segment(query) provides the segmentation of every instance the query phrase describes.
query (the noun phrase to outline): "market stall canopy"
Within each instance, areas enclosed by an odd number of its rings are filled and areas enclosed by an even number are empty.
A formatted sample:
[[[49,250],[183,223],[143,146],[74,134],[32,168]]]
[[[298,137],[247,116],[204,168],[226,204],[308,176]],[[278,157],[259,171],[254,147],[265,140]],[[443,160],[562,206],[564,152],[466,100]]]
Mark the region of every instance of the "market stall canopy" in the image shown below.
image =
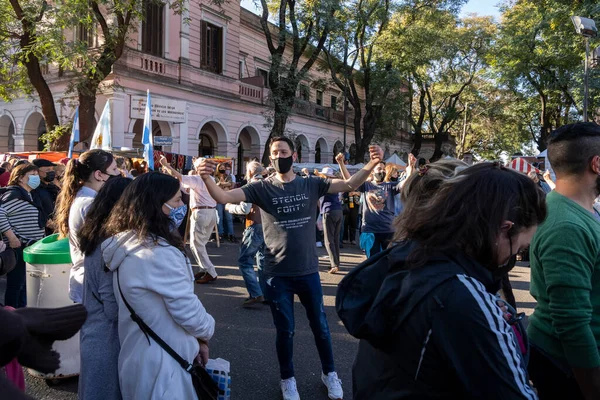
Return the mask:
[[[507,167],[522,173],[527,174],[532,171],[534,171],[539,174],[543,173],[538,169],[534,167],[522,158],[515,158],[508,163]]]
[[[4,161],[12,157],[15,157],[30,160],[30,161],[38,158],[45,159],[52,162],[57,163],[62,159],[67,157],[67,152],[59,151],[34,151],[30,152],[15,152],[5,153],[1,156],[0,161]],[[78,158],[79,154],[74,153],[72,158]]]
[[[406,167],[407,164],[396,154],[395,153],[386,160],[386,164],[387,163],[395,164],[401,166]]]

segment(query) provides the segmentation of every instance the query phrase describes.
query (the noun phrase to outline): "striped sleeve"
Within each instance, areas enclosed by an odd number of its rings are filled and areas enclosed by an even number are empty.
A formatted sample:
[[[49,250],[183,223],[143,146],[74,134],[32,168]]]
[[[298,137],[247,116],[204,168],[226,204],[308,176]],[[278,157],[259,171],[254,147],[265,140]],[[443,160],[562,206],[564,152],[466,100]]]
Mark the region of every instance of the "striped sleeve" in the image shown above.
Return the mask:
[[[8,220],[7,214],[6,210],[2,207],[0,205],[0,233],[2,233],[6,232],[11,229],[11,226]]]
[[[444,303],[444,309],[439,319],[434,319],[438,325],[433,325],[433,332],[440,332],[435,339],[437,346],[444,354],[455,373],[460,384],[471,398],[507,400],[518,399],[537,400],[537,396],[529,385],[526,371],[523,366],[521,354],[513,330],[504,319],[501,311],[494,298],[479,281],[464,275],[458,275],[454,293]]]
[[[34,206],[28,202],[18,199],[12,199],[2,204],[2,208],[7,221],[13,231],[18,237],[29,240],[40,240],[44,235],[44,227],[39,227],[39,220],[38,216],[39,210]],[[0,224],[2,223],[0,218]]]

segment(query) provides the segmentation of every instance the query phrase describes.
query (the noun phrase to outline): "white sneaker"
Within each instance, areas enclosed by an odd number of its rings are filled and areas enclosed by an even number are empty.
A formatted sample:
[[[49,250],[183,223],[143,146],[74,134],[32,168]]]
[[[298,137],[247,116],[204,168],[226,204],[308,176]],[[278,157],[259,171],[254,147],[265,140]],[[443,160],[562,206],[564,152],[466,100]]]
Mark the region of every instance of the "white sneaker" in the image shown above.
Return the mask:
[[[294,377],[283,380],[281,380],[280,384],[283,397],[283,400],[300,400],[299,394],[297,390],[296,381]]]
[[[321,376],[323,382],[327,388],[328,394],[329,399],[334,400],[343,400],[343,392],[341,384],[342,382],[338,377],[336,372],[330,372],[327,376],[323,372]]]

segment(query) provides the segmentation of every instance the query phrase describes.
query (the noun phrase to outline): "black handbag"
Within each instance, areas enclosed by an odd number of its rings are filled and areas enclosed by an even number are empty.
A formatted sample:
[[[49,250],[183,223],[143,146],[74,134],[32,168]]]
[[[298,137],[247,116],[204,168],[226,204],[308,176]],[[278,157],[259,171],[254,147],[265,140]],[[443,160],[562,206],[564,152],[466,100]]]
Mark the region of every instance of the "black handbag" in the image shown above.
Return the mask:
[[[206,370],[200,364],[196,363],[192,364],[187,361],[176,352],[149,327],[133,309],[126,300],[121,289],[119,277],[119,271],[117,268],[117,281],[120,294],[123,301],[130,313],[131,318],[140,328],[145,335],[150,345],[150,337],[164,350],[187,372],[191,375],[192,382],[199,400],[218,400],[219,389],[217,384]]]

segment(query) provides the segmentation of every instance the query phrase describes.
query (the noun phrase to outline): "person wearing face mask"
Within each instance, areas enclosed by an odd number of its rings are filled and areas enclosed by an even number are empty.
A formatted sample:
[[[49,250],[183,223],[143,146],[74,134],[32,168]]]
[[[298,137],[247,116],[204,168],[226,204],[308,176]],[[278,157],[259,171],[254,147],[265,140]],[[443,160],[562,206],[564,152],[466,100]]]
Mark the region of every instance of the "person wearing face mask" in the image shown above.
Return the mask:
[[[68,237],[69,239],[71,257],[73,265],[71,269],[70,278],[69,296],[73,301],[81,303],[82,299],[84,272],[83,263],[85,258],[79,248],[77,234],[84,222],[85,216],[97,193],[108,180],[122,176],[111,153],[101,150],[90,150],[80,155],[78,159],[69,159],[63,178],[63,186],[57,200],[55,218],[57,230],[61,237]]]
[[[250,297],[246,298],[242,305],[246,307],[255,304],[259,304],[265,301],[263,294],[265,290],[265,285],[263,272],[264,268],[264,248],[265,246],[262,225],[261,211],[259,207],[254,204],[245,202],[238,204],[226,204],[226,210],[232,214],[242,215],[246,215],[245,229],[242,238],[242,242],[240,248],[240,255],[238,261],[238,265]],[[263,179],[262,173],[264,167],[257,161],[248,163],[247,170],[246,179],[248,183],[255,182]],[[256,260],[258,271],[258,281],[254,269],[254,264]]]
[[[383,156],[383,152],[379,146],[369,146],[370,160],[365,167],[348,179],[331,179],[316,177],[301,178],[294,173],[293,166],[298,157],[292,140],[284,136],[272,138],[269,144],[270,159],[276,173],[268,178],[247,184],[243,187],[225,191],[218,187],[211,177],[217,166],[212,160],[204,160],[199,166],[198,171],[211,195],[220,204],[249,202],[260,207],[265,244],[265,297],[270,306],[276,331],[276,347],[280,370],[280,387],[284,400],[296,400],[300,398],[296,384],[293,359],[294,313],[294,296],[298,295],[308,317],[321,361],[321,382],[326,386],[329,399],[343,399],[343,390],[335,369],[330,333],[324,308],[322,289],[319,274],[319,263],[317,254],[315,229],[319,199],[325,195],[354,190],[364,182]]]
[[[81,329],[80,342],[80,373],[78,385],[78,397],[82,399],[96,400],[121,400],[118,376],[118,357],[120,349],[118,331],[118,308],[113,289],[113,275],[111,271],[106,272],[100,245],[107,237],[105,230],[107,218],[124,191],[133,180],[120,177],[110,180],[101,188],[90,206],[83,225],[78,233],[78,241],[81,251],[84,255],[84,268],[85,272],[82,303],[88,312],[88,317]]]
[[[222,241],[226,238],[233,243],[237,243],[238,241],[234,234],[232,215],[225,208],[225,204],[217,204],[218,222],[218,232],[220,236],[220,240]],[[215,179],[218,186],[225,191],[231,190],[234,186],[230,168],[231,168],[229,164],[224,162],[219,165],[215,172]]]
[[[381,161],[373,170],[371,182],[366,182],[359,187],[357,191],[363,193],[362,221],[360,242],[363,249],[369,257],[387,248],[390,243],[394,230],[392,226],[395,214],[395,197],[399,192],[398,182],[385,182],[386,172],[386,166],[385,162]],[[346,170],[344,178],[348,178],[348,174]]]
[[[206,246],[215,227],[217,216],[215,209],[217,204],[207,191],[204,181],[198,175],[183,175],[169,165],[166,157],[160,156],[160,163],[168,174],[176,178],[187,188],[189,188],[190,202],[190,246],[195,259],[198,265],[199,272],[195,273],[195,282],[199,284],[206,284],[214,281],[219,277],[216,270],[208,255]],[[194,167],[196,171],[203,159],[199,158],[194,161]]]
[[[23,257],[23,248],[43,238],[46,221],[41,204],[32,196],[32,192],[40,185],[40,178],[38,174],[38,168],[32,164],[23,164],[12,169],[10,179],[7,187],[0,198],[0,230],[6,244],[12,248],[15,252],[17,262],[15,268],[7,274],[7,285],[3,304],[16,308],[21,308],[27,306],[26,291],[26,269]]]
[[[42,206],[42,210],[48,220],[45,231],[46,235],[51,235],[54,231],[54,224],[53,220],[56,201],[60,190],[54,183],[56,176],[55,169],[55,164],[45,159],[38,158],[33,160],[32,164],[38,167],[39,176],[41,181],[39,187],[32,191],[32,196],[37,197]]]
[[[495,163],[483,163],[467,168],[461,161],[442,160],[431,164],[425,173],[411,175],[403,188],[402,197],[405,208],[394,224],[394,245],[353,269],[339,284],[335,306],[339,316],[349,333],[360,340],[353,370],[353,394],[355,400],[386,399],[484,399],[495,400],[538,399],[529,383],[523,347],[513,326],[517,321],[505,314],[496,297],[502,277],[515,266],[517,253],[528,246],[538,226],[546,218],[546,206],[543,195],[533,182],[524,175]]]
[[[540,399],[600,399],[600,229],[599,218],[593,207],[595,198],[600,194],[600,127],[594,123],[575,123],[558,128],[550,136],[548,143],[548,158],[556,175],[555,190],[547,194],[548,218],[540,227],[533,240],[530,251],[531,277],[530,291],[537,304],[529,320],[527,331],[531,344],[531,353],[529,369],[532,381],[536,385]]]
[[[190,262],[186,255],[183,239],[174,229],[170,211],[183,205],[179,180],[158,172],[147,172],[128,185],[107,219],[104,232],[109,237],[101,245],[102,257],[108,270],[113,273],[113,290],[118,304],[118,336],[120,344],[118,363],[118,376],[122,399],[198,399],[189,372],[169,354],[165,348],[144,330],[132,317],[133,313],[179,356],[187,362],[205,365],[208,360],[208,341],[213,335],[216,321],[206,310],[194,291],[194,278]]]

